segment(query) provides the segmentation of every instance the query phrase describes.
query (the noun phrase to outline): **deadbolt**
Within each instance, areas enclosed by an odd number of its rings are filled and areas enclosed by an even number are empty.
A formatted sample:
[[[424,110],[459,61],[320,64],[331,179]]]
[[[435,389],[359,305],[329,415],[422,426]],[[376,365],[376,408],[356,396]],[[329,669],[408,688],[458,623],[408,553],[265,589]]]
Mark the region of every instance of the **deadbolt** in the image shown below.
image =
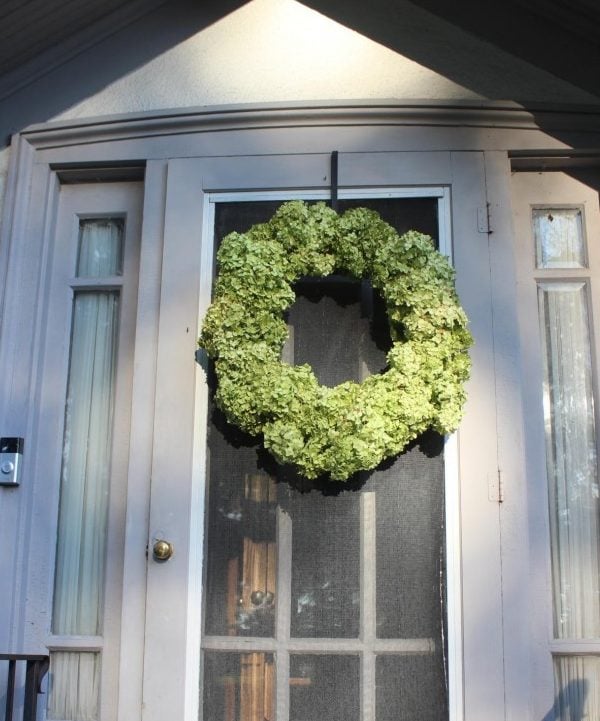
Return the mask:
[[[156,561],[165,561],[169,560],[172,556],[174,551],[173,544],[165,540],[159,539],[154,542],[153,549],[153,556]]]

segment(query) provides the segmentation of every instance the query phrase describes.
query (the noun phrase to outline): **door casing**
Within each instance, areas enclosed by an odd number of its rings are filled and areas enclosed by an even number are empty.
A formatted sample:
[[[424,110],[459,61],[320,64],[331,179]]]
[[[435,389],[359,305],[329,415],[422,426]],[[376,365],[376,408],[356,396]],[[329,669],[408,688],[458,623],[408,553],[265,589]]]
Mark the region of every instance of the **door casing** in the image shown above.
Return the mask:
[[[196,158],[169,162],[159,328],[149,545],[159,536],[170,540],[179,553],[167,564],[149,564],[144,674],[144,719],[155,721],[178,708],[178,718],[197,719],[202,593],[203,514],[207,392],[205,371],[200,365],[191,366],[199,322],[209,304],[214,262],[212,257],[214,204],[220,201],[283,199],[327,199],[327,192],[308,189],[314,165],[321,166],[325,158],[308,158],[299,167],[291,157],[261,158],[260,171],[247,158],[204,161]],[[412,154],[401,173],[396,170],[393,180],[403,179],[395,189],[391,182],[366,189],[349,187],[362,176],[360,164],[345,176],[340,197],[417,197],[431,194],[440,198],[440,234],[444,252],[451,250],[451,230],[465,225],[460,204],[478,201],[470,194],[467,200],[461,194],[460,181],[484,190],[483,157],[479,154],[422,153]],[[464,647],[475,640],[477,633],[463,640],[461,582],[470,581],[461,559],[460,497],[458,465],[463,471],[460,484],[465,485],[464,469],[473,462],[460,456],[458,439],[453,438],[446,448],[450,687],[451,720],[463,718]],[[476,252],[455,244],[455,254],[472,265],[480,263],[463,292],[474,298],[489,297],[489,289],[478,288],[474,279],[489,280],[489,256],[474,223],[468,234],[477,241]],[[489,333],[489,306],[463,298],[473,328]],[[473,421],[478,430],[478,447],[487,464],[496,452],[493,434],[482,443],[479,423]],[[169,658],[174,671],[172,684],[158,683],[164,672],[156,658]],[[478,412],[472,408],[489,395],[475,393],[470,399],[466,418]],[[421,186],[411,185],[411,168],[419,163]],[[475,531],[481,543],[498,519]],[[477,357],[471,387],[479,382]],[[247,190],[231,192],[228,188],[246,186]],[[482,408],[479,413],[493,413],[493,408]],[[430,166],[431,184],[424,182]],[[486,486],[485,509],[490,506]],[[439,183],[442,168],[448,171]],[[285,190],[273,191],[277,184]],[[490,537],[490,548],[496,544]]]
[[[0,396],[0,418],[9,435],[23,435],[31,448],[35,447],[37,415],[35,394],[42,323],[47,252],[51,252],[56,197],[62,180],[144,176],[144,205],[132,400],[132,428],[129,462],[130,502],[127,507],[124,582],[128,595],[120,624],[128,630],[121,649],[118,719],[182,717],[185,693],[191,710],[197,673],[185,679],[185,669],[156,635],[146,661],[158,670],[142,690],[145,612],[158,615],[165,634],[170,622],[181,639],[193,626],[200,590],[191,585],[189,596],[174,584],[165,605],[156,601],[151,591],[199,566],[190,547],[189,506],[179,502],[177,483],[190,498],[191,478],[201,477],[200,448],[188,437],[156,452],[152,442],[164,428],[161,415],[178,406],[182,425],[203,424],[193,413],[202,377],[184,377],[169,390],[168,372],[183,370],[172,351],[175,343],[185,357],[195,351],[200,286],[178,289],[171,279],[204,256],[199,238],[206,193],[281,190],[287,192],[328,188],[330,148],[340,149],[340,187],[443,186],[449,188],[458,290],[476,339],[466,415],[457,438],[461,555],[452,561],[462,582],[463,672],[459,680],[466,721],[530,717],[534,695],[538,707],[546,703],[545,691],[531,685],[528,660],[538,651],[530,641],[528,539],[520,386],[523,380],[516,324],[514,237],[511,221],[509,146],[528,150],[533,154],[563,147],[559,141],[543,133],[523,110],[492,103],[477,107],[421,107],[417,126],[413,109],[397,104],[373,107],[358,107],[234,109],[228,113],[200,110],[168,117],[157,129],[155,112],[116,120],[109,126],[96,121],[38,126],[14,138],[0,250],[0,272],[4,281],[0,371],[12,390]],[[18,492],[3,493],[0,509],[0,538],[10,545],[23,528],[25,536],[9,572],[17,581],[0,592],[17,630],[11,641],[7,624],[0,628],[6,647],[44,652],[37,630],[35,598],[37,560],[27,537],[32,512],[43,516],[46,479],[34,477],[30,455],[24,468],[28,480]],[[145,559],[151,528],[179,533],[175,555],[160,579]],[[150,477],[166,503],[164,518],[149,526]],[[499,477],[504,481],[504,504],[498,505]],[[181,249],[185,260],[178,265],[173,251]],[[193,632],[188,642],[191,655],[196,652]],[[25,609],[22,602],[28,593],[33,605]],[[590,148],[589,132],[580,141]]]

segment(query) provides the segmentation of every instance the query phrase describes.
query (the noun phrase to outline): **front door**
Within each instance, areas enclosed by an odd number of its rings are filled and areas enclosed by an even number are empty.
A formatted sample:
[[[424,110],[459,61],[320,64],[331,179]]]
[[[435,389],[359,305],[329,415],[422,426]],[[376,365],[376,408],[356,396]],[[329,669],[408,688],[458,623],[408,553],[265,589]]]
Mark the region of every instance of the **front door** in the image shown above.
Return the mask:
[[[266,220],[285,198],[327,199],[327,192],[307,189],[328,157],[319,155],[295,168],[293,158],[264,159],[260,168],[246,158],[218,161],[182,160],[169,163],[158,337],[144,662],[143,717],[146,721],[168,718],[234,721],[349,719],[360,721],[403,719],[459,720],[470,698],[462,693],[462,677],[468,671],[474,679],[487,671],[477,665],[478,655],[490,659],[490,647],[500,649],[501,615],[488,607],[486,654],[479,650],[480,629],[462,620],[478,616],[476,587],[484,570],[490,584],[500,584],[496,518],[485,484],[482,498],[478,480],[497,473],[493,420],[483,432],[477,418],[494,418],[484,367],[491,367],[488,237],[477,224],[477,211],[485,207],[482,157],[478,154],[398,154],[398,164],[379,167],[371,155],[342,164],[341,208],[363,204],[376,210],[401,232],[414,228],[432,236],[447,255],[453,247],[459,290],[477,340],[467,413],[461,429],[461,449],[471,436],[478,441],[459,457],[457,441],[427,433],[397,459],[346,484],[311,483],[275,465],[257,442],[228,425],[212,403],[213,370],[201,355],[194,361],[199,323],[210,301],[215,249],[226,233]],[[311,364],[321,383],[332,386],[348,379],[359,381],[383,368],[388,340],[384,309],[366,284],[333,277],[326,281],[300,282],[289,318],[290,337],[284,352],[290,362]],[[165,561],[152,554],[160,540],[171,544],[173,555]],[[370,189],[359,188],[366,174],[376,181]],[[489,550],[485,559],[473,550]],[[258,188],[286,187],[282,192]]]
[[[483,156],[479,153],[340,153],[340,210],[365,204],[402,232],[413,228],[431,235],[456,266],[458,291],[476,341],[465,418],[452,440],[426,433],[398,458],[345,484],[310,483],[276,466],[256,441],[230,428],[212,404],[213,368],[196,351],[200,322],[210,302],[217,246],[226,234],[265,220],[287,199],[328,200],[329,154],[149,161],[143,182],[55,186],[58,217],[42,291],[40,377],[34,421],[38,440],[27,459],[34,475],[51,481],[37,484],[33,500],[27,600],[17,612],[28,619],[23,643],[52,652],[48,717],[65,721],[164,721],[249,721],[329,718],[362,721],[423,718],[438,721],[503,718],[503,625],[499,517],[493,482],[498,476],[492,299],[489,236],[484,222],[486,202]],[[382,303],[364,283],[334,277],[300,282],[290,314],[286,361],[310,364],[324,386],[382,371],[389,339]],[[18,393],[2,398],[7,418],[21,413]],[[160,559],[161,542],[173,555]],[[57,549],[47,539],[57,533]]]
[[[443,438],[428,433],[399,459],[347,483],[312,482],[275,465],[258,443],[227,424],[222,414],[211,405],[209,409],[202,676],[204,719],[272,721],[276,718],[345,720],[407,718],[448,719],[444,668],[446,667]],[[356,381],[383,369],[390,344],[382,304],[369,287],[335,275],[327,280],[308,279],[297,284],[297,300],[287,318],[290,335],[284,354],[289,362],[310,364],[323,384],[331,387],[346,380]],[[438,239],[438,197],[406,198],[344,200],[339,209],[358,204],[375,208],[402,232],[416,227]],[[216,202],[215,223],[217,241],[229,232],[269,219],[279,202]],[[214,384],[209,367],[209,388]]]

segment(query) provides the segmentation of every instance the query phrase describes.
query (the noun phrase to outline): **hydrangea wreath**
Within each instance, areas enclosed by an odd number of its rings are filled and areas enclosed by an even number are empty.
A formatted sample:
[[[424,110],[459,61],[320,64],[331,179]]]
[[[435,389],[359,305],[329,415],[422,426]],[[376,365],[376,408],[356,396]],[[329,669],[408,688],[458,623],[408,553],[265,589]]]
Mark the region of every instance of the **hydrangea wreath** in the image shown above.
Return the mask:
[[[372,469],[384,459],[400,453],[410,441],[429,428],[444,434],[455,430],[459,422],[465,398],[464,381],[469,377],[470,363],[467,350],[473,341],[454,289],[454,273],[448,262],[434,247],[431,238],[412,230],[401,236],[375,212],[361,207],[340,215],[322,203],[308,205],[298,200],[284,203],[268,222],[256,225],[244,233],[233,232],[224,239],[217,254],[219,273],[216,281],[214,301],[207,312],[199,343],[215,361],[218,384],[215,399],[229,421],[252,435],[263,434],[264,444],[279,463],[292,464],[308,479],[328,473],[333,480],[345,480],[357,471]],[[334,272],[369,279],[385,300],[392,341],[385,371],[359,383],[348,381],[331,388],[320,385],[309,365],[292,366],[281,361],[281,352],[288,333],[284,313],[296,300],[292,284],[303,276],[326,276]]]

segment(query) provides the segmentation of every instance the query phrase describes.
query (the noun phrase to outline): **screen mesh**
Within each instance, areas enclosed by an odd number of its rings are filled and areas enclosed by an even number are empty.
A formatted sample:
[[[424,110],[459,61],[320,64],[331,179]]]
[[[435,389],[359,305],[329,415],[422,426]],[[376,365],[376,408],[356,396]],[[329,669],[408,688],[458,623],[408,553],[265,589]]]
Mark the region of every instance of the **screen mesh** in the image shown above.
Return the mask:
[[[415,446],[391,463],[389,468],[378,471],[375,480],[376,493],[377,636],[381,638],[440,638],[442,633],[440,608],[443,601],[442,564],[444,553],[443,520],[444,516],[442,438],[432,432],[423,435]]]
[[[448,717],[445,681],[442,668],[437,657],[430,655],[407,655],[403,656],[378,656],[376,666],[376,707],[377,721],[440,721],[445,721]]]
[[[286,710],[283,719],[361,719],[361,685],[376,682],[375,708],[378,719],[447,719],[444,652],[443,439],[432,432],[424,435],[399,457],[345,482],[311,481],[275,464],[258,442],[228,425],[219,410],[210,409],[205,626],[205,688],[204,719],[216,720],[269,718],[271,700],[259,708],[256,699],[272,693],[271,676],[290,679],[286,693],[278,692],[277,708]],[[333,386],[346,380],[362,381],[368,374],[383,371],[390,342],[384,304],[366,281],[331,276],[326,279],[304,278],[296,284],[297,299],[288,314],[290,334],[285,361],[310,364],[323,385]],[[425,198],[342,202],[341,207],[370,205],[401,232],[415,229],[437,236],[437,200]],[[279,203],[220,203],[216,209],[216,242],[233,230],[241,231],[270,218]],[[372,659],[372,681],[361,675],[361,657]],[[219,641],[224,637],[240,637],[239,652],[231,653],[233,639]],[[277,653],[258,652],[268,643],[277,644]],[[241,682],[244,664],[257,668]],[[386,644],[386,655],[379,655],[377,643]],[[367,504],[374,509],[372,516],[363,512]],[[290,637],[295,653],[285,650]],[[223,692],[223,679],[234,691]],[[319,643],[318,653],[311,652],[311,644]],[[244,683],[254,685],[243,694]]]
[[[291,655],[290,660],[290,721],[358,721],[360,707],[359,660],[358,656],[326,655]]]
[[[265,653],[224,653],[204,652],[204,721],[211,721],[221,719],[225,721],[275,721],[274,706],[275,672],[273,655]]]

